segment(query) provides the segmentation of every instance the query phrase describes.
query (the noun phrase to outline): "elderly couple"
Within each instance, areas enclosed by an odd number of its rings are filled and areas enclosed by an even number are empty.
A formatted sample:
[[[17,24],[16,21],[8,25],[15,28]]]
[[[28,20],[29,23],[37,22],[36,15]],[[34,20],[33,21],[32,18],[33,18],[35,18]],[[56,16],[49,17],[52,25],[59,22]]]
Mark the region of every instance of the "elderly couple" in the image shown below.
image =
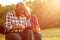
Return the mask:
[[[5,27],[6,31],[5,29],[6,35],[5,39],[8,40],[42,40],[41,35],[41,33],[39,33],[40,29],[39,31],[40,27],[38,21],[35,15],[32,14],[28,12],[28,11],[25,5],[23,4],[25,3],[19,2],[18,4],[17,2],[16,9],[14,11],[10,12],[8,12],[5,16]]]

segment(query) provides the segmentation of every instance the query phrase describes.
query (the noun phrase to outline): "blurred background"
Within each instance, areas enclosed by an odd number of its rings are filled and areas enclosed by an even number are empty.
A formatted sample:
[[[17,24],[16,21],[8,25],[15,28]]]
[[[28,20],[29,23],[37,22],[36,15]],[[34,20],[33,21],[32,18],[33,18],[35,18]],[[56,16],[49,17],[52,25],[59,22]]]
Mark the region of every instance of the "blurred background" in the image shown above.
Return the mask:
[[[40,28],[43,29],[41,31],[43,35],[43,40],[59,40],[60,37],[60,34],[59,33],[60,33],[60,0],[24,0],[26,4],[31,9],[30,11],[31,11],[32,14],[36,15],[38,19],[40,25]],[[22,2],[22,0],[0,0],[0,26],[3,26],[4,25],[4,16],[7,12],[10,12],[15,9],[15,5],[16,5],[16,3],[18,3],[18,2]],[[59,34],[57,35],[57,34]],[[54,34],[54,35],[53,34]],[[52,35],[53,35],[53,36]]]
[[[36,15],[39,21],[39,22],[41,29],[46,28],[59,27],[60,27],[60,0],[36,0],[28,1],[30,0],[27,1],[25,0],[27,6],[29,6],[30,10],[31,8],[32,13]],[[3,25],[4,21],[4,15],[8,12],[14,10],[15,8],[16,3],[17,3],[22,0],[17,1],[19,0],[16,1],[12,0],[13,1],[9,0],[4,1],[6,0],[1,0],[0,3],[0,25]]]

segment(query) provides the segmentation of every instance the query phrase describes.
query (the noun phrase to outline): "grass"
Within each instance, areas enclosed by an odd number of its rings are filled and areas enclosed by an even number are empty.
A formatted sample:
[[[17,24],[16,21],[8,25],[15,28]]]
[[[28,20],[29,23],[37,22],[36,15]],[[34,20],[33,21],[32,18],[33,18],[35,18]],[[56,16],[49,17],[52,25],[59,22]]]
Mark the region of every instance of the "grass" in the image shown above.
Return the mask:
[[[45,40],[60,40],[60,28],[53,28],[51,29],[41,30],[42,34],[42,39]]]
[[[1,34],[0,35],[0,40],[5,40],[5,36]]]
[[[42,35],[42,39],[45,40],[60,40],[60,28],[50,28],[52,29],[47,29],[41,30]],[[1,34],[0,35],[0,40],[4,40],[5,38],[5,36]]]

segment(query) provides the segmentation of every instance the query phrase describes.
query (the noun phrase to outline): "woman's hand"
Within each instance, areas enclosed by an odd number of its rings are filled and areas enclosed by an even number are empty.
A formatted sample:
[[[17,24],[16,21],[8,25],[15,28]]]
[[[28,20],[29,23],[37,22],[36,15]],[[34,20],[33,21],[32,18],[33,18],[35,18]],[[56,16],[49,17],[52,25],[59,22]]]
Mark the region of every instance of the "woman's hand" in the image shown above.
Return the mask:
[[[36,26],[31,26],[31,27],[34,33],[35,32],[39,32],[39,28]]]
[[[28,28],[27,26],[25,30],[32,30],[34,32],[39,32],[40,31],[38,27],[36,26],[29,26]]]

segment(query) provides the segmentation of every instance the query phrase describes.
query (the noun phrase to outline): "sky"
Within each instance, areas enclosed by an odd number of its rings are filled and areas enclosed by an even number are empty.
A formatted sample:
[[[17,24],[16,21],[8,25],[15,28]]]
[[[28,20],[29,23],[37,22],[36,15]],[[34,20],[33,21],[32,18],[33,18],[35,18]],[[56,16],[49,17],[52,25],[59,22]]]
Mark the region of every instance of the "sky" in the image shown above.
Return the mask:
[[[24,0],[0,0],[0,4],[4,5],[13,4],[17,4],[18,2],[22,2]]]
[[[19,2],[23,2],[23,0],[0,0],[0,4],[4,5],[13,4],[17,4]],[[31,1],[32,2],[35,0],[25,0],[25,2]]]

